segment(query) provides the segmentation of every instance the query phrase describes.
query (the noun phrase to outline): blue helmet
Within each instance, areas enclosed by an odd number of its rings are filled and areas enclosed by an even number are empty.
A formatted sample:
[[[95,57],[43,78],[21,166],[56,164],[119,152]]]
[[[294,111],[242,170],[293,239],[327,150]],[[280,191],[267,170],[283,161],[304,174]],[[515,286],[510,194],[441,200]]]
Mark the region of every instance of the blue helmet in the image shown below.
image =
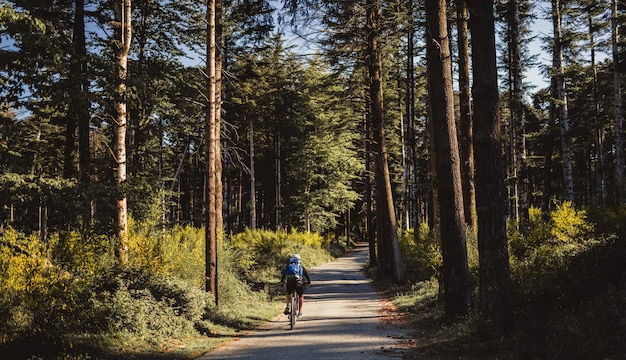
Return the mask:
[[[300,260],[301,258],[299,254],[294,254],[291,259],[290,262],[291,263],[300,263]]]

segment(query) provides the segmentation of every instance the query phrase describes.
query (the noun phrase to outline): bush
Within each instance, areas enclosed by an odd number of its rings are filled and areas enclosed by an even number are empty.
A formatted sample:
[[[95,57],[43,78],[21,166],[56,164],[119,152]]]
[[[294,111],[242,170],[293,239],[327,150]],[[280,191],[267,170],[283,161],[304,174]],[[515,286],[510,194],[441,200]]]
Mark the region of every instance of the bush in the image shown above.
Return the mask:
[[[526,258],[535,256],[538,251],[543,252],[549,257],[552,251],[562,251],[565,249],[572,248],[585,241],[585,237],[593,231],[594,225],[587,221],[586,211],[582,210],[577,210],[573,207],[571,202],[563,202],[562,204],[558,204],[555,210],[548,214],[549,220],[544,220],[540,208],[529,208],[529,227],[526,235],[520,233],[517,229],[515,223],[510,221],[508,225],[508,235],[511,254],[518,259]]]
[[[428,279],[435,275],[442,263],[442,260],[438,245],[434,237],[427,224],[420,224],[416,238],[413,228],[399,236],[400,247],[404,264],[406,277],[410,280],[419,281]]]
[[[205,234],[204,229],[187,226],[176,226],[166,231],[154,232],[148,229],[130,226],[129,251],[132,266],[143,269],[149,273],[175,277],[186,280],[198,287],[204,286],[205,258]]]
[[[149,340],[157,343],[168,338],[181,339],[195,334],[195,325],[202,320],[204,312],[211,300],[209,294],[178,279],[152,275],[138,269],[115,267],[94,279],[94,285],[99,285],[93,289],[91,296],[94,307],[94,323],[99,325],[91,331],[97,332],[102,331],[123,334]]]
[[[551,235],[558,240],[565,243],[575,241],[580,239],[585,235],[589,234],[593,229],[593,225],[586,221],[587,216],[585,210],[575,210],[571,202],[566,201],[561,204],[557,205],[557,209],[550,214],[550,218],[552,226]]]
[[[49,336],[57,333],[78,330],[84,326],[80,322],[86,284],[82,279],[76,278],[51,261],[46,255],[48,249],[36,236],[26,236],[8,228],[2,235],[0,242],[0,318],[4,321],[0,321],[0,331],[11,336],[18,336],[24,334],[35,334],[39,336]]]
[[[205,265],[204,230],[190,227],[156,230],[153,226],[134,224],[131,220],[129,235],[130,263],[121,267],[114,258],[113,242],[105,237],[68,231],[52,234],[47,244],[34,236],[27,236],[9,228],[0,234],[0,352],[18,349],[23,352],[17,357],[25,358],[38,352],[31,344],[53,344],[60,354],[76,345],[96,346],[104,349],[125,348],[129,344],[138,351],[152,351],[171,339],[184,343],[186,338],[201,338],[203,334],[228,333],[248,327],[274,312],[271,295],[283,296],[282,287],[277,285],[282,265],[293,252],[300,252],[307,266],[313,266],[331,259],[324,248],[325,240],[317,234],[258,231],[250,231],[218,242],[219,280],[219,308],[215,306],[212,296],[203,291]]]
[[[237,267],[251,282],[268,281],[276,279],[286,261],[292,254],[297,253],[301,255],[305,266],[310,267],[329,261],[331,258],[326,249],[323,237],[316,233],[300,233],[294,230],[290,232],[283,231],[273,232],[265,230],[253,230],[247,229],[246,231],[232,236],[229,241],[229,247],[236,255],[233,259]]]

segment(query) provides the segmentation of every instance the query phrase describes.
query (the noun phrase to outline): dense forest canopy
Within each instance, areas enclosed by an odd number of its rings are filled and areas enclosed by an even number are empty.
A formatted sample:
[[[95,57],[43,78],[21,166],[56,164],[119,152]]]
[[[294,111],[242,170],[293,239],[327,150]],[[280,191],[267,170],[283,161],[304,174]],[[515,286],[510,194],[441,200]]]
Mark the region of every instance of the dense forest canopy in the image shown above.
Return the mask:
[[[590,0],[498,1],[483,8],[473,1],[314,1],[267,2],[263,0],[197,1],[4,0],[0,5],[0,203],[0,228],[10,227],[45,238],[52,230],[79,229],[120,236],[126,223],[119,210],[127,204],[130,216],[136,220],[157,219],[165,228],[180,224],[205,226],[208,192],[218,191],[219,222],[226,234],[236,234],[248,228],[293,229],[373,242],[378,237],[379,265],[399,281],[402,277],[396,233],[426,224],[436,230],[451,205],[464,213],[452,221],[476,227],[475,215],[489,206],[474,197],[503,182],[503,209],[496,215],[514,220],[523,233],[530,208],[550,209],[565,200],[579,207],[603,207],[626,203],[621,97],[623,64],[623,3],[614,1],[611,7]],[[440,72],[434,71],[436,54],[427,49],[436,23],[440,24],[448,56]],[[501,153],[503,170],[486,175],[488,161],[500,161],[486,154],[482,136],[490,131],[495,142],[489,152]],[[218,133],[210,136],[207,105],[217,103]],[[496,22],[490,31],[470,23],[488,11]],[[216,6],[219,22],[207,27],[207,7]],[[207,157],[214,140],[219,144],[217,169]],[[494,102],[486,103],[471,94],[494,90]],[[440,79],[444,97],[435,97],[432,84]],[[472,64],[493,64],[495,77]],[[216,188],[206,188],[215,173],[220,174]],[[213,61],[219,62],[217,76],[208,72]],[[481,42],[483,35],[497,39],[494,44]],[[209,100],[210,89],[217,89],[217,99]],[[481,161],[474,170],[474,149]],[[485,46],[490,56],[473,51]],[[206,49],[217,49],[217,57],[212,58]],[[497,110],[482,118],[490,106]]]

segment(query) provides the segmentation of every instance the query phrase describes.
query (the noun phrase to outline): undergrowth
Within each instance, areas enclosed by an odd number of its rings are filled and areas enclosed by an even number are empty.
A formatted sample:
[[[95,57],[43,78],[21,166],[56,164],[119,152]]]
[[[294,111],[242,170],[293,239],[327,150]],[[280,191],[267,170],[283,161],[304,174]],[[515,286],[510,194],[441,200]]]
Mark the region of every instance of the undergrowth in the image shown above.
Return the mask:
[[[162,359],[185,358],[199,355],[241,331],[252,328],[280,313],[283,296],[279,282],[281,266],[292,253],[300,252],[307,267],[330,261],[329,243],[319,235],[290,232],[249,231],[218,242],[218,305],[204,289],[204,230],[190,227],[177,227],[165,230],[132,222],[129,243],[130,261],[127,266],[120,266],[114,257],[112,241],[103,236],[69,231],[55,234],[46,242],[33,235],[29,236],[9,228],[0,233],[0,351],[3,359],[79,359],[83,358],[116,359],[129,358]]]
[[[483,331],[481,315],[474,309],[464,318],[450,318],[445,315],[436,273],[431,272],[432,278],[397,286],[381,279],[376,282],[404,313],[408,314],[415,330],[416,346],[408,352],[406,358],[423,360],[460,358],[465,359],[622,359],[626,351],[626,263],[626,239],[624,232],[626,211],[607,209],[590,212],[574,209],[570,203],[564,203],[548,214],[542,214],[539,209],[531,209],[531,223],[527,235],[518,234],[513,225],[509,230],[510,260],[513,285],[513,306],[515,329],[499,334]],[[474,239],[468,234],[468,253],[470,267],[477,253],[472,250]],[[417,263],[433,263],[434,259],[413,260]],[[475,277],[479,270],[470,268]]]

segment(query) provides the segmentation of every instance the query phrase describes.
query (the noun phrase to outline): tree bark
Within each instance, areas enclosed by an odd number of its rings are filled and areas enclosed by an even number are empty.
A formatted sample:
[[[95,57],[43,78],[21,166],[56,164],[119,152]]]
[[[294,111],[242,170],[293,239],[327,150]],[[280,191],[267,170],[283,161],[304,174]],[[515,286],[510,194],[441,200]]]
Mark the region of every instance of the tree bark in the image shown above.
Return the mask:
[[[526,234],[529,224],[529,219],[528,210],[529,206],[528,199],[528,186],[526,156],[525,127],[525,118],[523,102],[523,80],[522,65],[520,47],[520,28],[519,5],[518,0],[513,0],[509,2],[509,19],[510,39],[511,68],[513,83],[512,106],[511,110],[513,121],[514,149],[516,188],[516,195],[517,203],[516,210],[518,226],[519,230],[522,234]]]
[[[508,247],[506,232],[506,193],[504,181],[504,168],[502,152],[499,111],[499,97],[497,79],[495,32],[493,12],[493,0],[472,0],[468,2],[471,11],[470,24],[472,43],[474,122],[478,224],[478,230],[480,298],[480,308],[487,320],[501,326],[509,326],[511,317],[511,292]]]
[[[115,181],[118,191],[116,204],[117,212],[116,222],[117,248],[117,257],[121,264],[128,264],[128,242],[127,219],[127,200],[125,187],[126,175],[126,144],[127,116],[126,85],[128,73],[128,54],[132,37],[131,18],[131,0],[117,0],[114,6],[115,18],[115,27],[113,43],[115,50],[117,75],[114,99],[115,117],[115,129],[114,152],[115,167],[114,171]]]
[[[376,247],[376,229],[374,217],[373,184],[371,166],[371,155],[372,151],[371,140],[371,120],[367,110],[364,115],[364,141],[365,163],[364,181],[366,186],[366,197],[365,201],[366,205],[366,235],[369,246],[369,252],[370,266],[378,265],[378,253]]]
[[[594,205],[600,207],[604,206],[604,201],[606,197],[606,186],[604,154],[604,123],[601,114],[598,90],[598,76],[596,56],[596,48],[593,17],[590,10],[588,17],[588,25],[590,37],[589,41],[592,73],[593,77],[592,81],[593,91],[593,104],[595,123],[595,153],[596,157],[595,166],[595,184],[593,192]]]
[[[207,183],[206,202],[207,219],[206,228],[206,259],[205,263],[206,279],[206,291],[211,293],[217,305],[218,301],[217,294],[217,216],[216,201],[217,203],[216,164],[217,151],[216,144],[216,132],[220,130],[216,128],[216,48],[215,44],[216,40],[216,0],[209,0],[207,4],[207,59],[206,63],[207,69],[207,94],[205,136],[207,147],[207,172],[206,179]]]
[[[397,229],[395,210],[393,200],[390,175],[388,164],[388,157],[385,139],[383,90],[382,81],[382,64],[380,51],[378,47],[379,31],[380,5],[378,0],[367,0],[367,64],[370,80],[369,84],[373,130],[373,138],[376,149],[376,158],[375,165],[377,212],[380,232],[378,234],[379,244],[387,248],[387,253],[390,257],[387,264],[381,263],[381,266],[389,265],[393,279],[397,282],[404,281],[404,271],[400,251]]]
[[[413,0],[409,0],[407,5],[408,9],[408,15],[411,22],[408,29],[407,38],[407,86],[406,115],[407,121],[406,142],[408,167],[405,171],[408,179],[407,190],[407,199],[406,203],[408,208],[406,221],[409,228],[413,227],[416,240],[419,232],[417,231],[420,222],[418,208],[418,198],[417,184],[418,180],[417,163],[417,153],[415,123],[415,78],[414,74],[415,68],[414,62],[415,48],[414,40],[415,30],[414,25],[415,23],[413,10],[414,4]]]
[[[77,109],[79,153],[79,175],[81,183],[86,184],[90,181],[89,177],[91,164],[90,141],[90,129],[89,98],[88,91],[89,83],[87,75],[87,57],[85,36],[84,13],[84,0],[76,0],[76,10],[74,30],[74,54],[77,62],[76,66],[77,84],[78,93],[76,97],[77,102]]]
[[[474,148],[473,144],[471,98],[469,70],[469,52],[467,28],[467,4],[465,0],[456,0],[457,22],[458,57],[459,79],[459,98],[460,120],[460,136],[459,151],[461,158],[461,175],[463,191],[464,216],[467,223],[475,232],[477,227],[474,169]]]
[[[570,130],[568,108],[568,102],[566,90],[563,59],[561,18],[561,0],[552,0],[552,12],[554,39],[553,64],[553,73],[556,83],[556,92],[555,97],[557,101],[557,115],[559,119],[561,136],[562,164],[563,172],[564,196],[566,201],[574,202],[574,191],[572,161],[572,154],[570,140]]]
[[[450,46],[447,28],[446,5],[445,0],[426,0],[427,44],[428,84],[430,108],[435,155],[436,184],[439,201],[439,211],[441,230],[445,308],[447,315],[462,315],[467,313],[471,302],[471,293],[467,257],[465,227],[458,144],[454,112],[454,96],[452,83]]]
[[[221,136],[221,116],[222,94],[222,65],[223,61],[222,44],[222,36],[223,26],[222,22],[223,4],[223,0],[216,0],[216,8],[215,12],[216,36],[215,44],[216,49],[215,62],[215,113],[216,131],[215,135],[216,157],[216,171],[215,175],[216,179],[216,226],[218,234],[218,238],[222,237],[224,232],[223,211],[223,206],[224,202],[222,177],[223,169],[222,165]]]
[[[249,151],[250,173],[250,204],[249,208],[250,218],[250,229],[255,230],[257,226],[256,211],[256,188],[255,155],[254,132],[254,122],[251,116],[249,119]]]
[[[612,0],[611,7],[611,29],[613,65],[615,115],[614,124],[615,130],[616,162],[616,178],[619,201],[620,205],[626,205],[626,184],[624,184],[625,170],[624,150],[623,129],[623,119],[621,93],[621,78],[618,70],[619,58],[619,40],[618,5],[616,0]]]

